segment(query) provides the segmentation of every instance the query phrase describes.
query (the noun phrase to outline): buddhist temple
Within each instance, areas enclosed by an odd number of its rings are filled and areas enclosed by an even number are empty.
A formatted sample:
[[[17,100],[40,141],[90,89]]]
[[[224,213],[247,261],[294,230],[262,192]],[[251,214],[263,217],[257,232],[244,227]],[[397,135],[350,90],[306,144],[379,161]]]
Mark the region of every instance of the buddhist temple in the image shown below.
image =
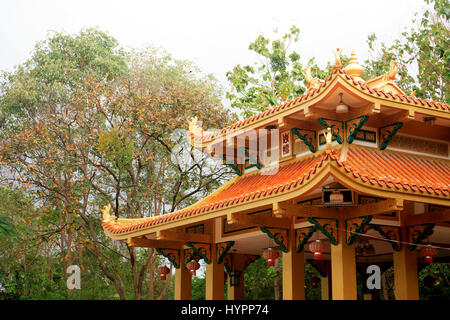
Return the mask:
[[[206,263],[206,299],[244,299],[244,268],[262,255],[271,263],[282,257],[282,299],[287,300],[305,300],[305,264],[311,263],[321,274],[320,284],[323,300],[357,300],[357,270],[361,269],[365,275],[368,266],[375,265],[383,271],[393,265],[395,300],[419,300],[418,271],[429,262],[447,261],[450,254],[450,161],[449,152],[450,130],[450,108],[448,104],[407,95],[396,83],[396,63],[392,60],[389,72],[379,77],[365,81],[363,77],[364,69],[353,52],[348,66],[343,67],[337,52],[336,64],[327,79],[315,79],[306,68],[305,75],[308,90],[300,96],[220,130],[206,132],[197,126],[195,119],[190,122],[189,140],[192,146],[219,159],[233,170],[236,176],[207,197],[190,206],[175,212],[153,217],[134,219],[114,218],[105,211],[102,224],[105,234],[115,240],[126,242],[130,246],[156,248],[157,252],[169,259],[175,268],[175,299],[191,300],[191,282],[200,258]],[[369,289],[363,297],[370,299],[372,294]],[[228,286],[228,295],[224,296],[224,285]],[[226,274],[230,281],[224,282]]]

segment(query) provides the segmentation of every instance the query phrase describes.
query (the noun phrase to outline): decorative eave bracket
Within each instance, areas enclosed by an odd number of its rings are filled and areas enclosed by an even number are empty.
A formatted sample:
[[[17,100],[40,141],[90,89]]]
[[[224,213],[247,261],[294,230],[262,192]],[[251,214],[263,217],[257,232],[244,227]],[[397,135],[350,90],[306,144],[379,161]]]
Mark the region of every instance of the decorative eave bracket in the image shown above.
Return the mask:
[[[316,153],[316,146],[315,148],[316,142],[316,133],[315,131],[297,128],[292,128],[291,131],[294,134],[307,146],[312,153]]]
[[[433,234],[434,230],[433,230],[435,225],[434,223],[430,223],[430,224],[419,225],[413,226],[407,228],[408,234],[409,250],[413,251],[422,241],[428,237]]]
[[[288,252],[288,229],[277,228],[267,227],[259,227],[262,232],[267,234],[270,238],[274,240],[274,242],[280,246],[280,250],[285,253]]]
[[[380,128],[379,131],[379,135],[381,143],[380,144],[380,150],[384,150],[387,146],[399,129],[402,128],[403,124],[402,122],[397,122]]]
[[[308,241],[317,229],[315,226],[311,226],[313,227],[306,227],[298,229],[295,230],[295,238],[296,244],[295,242],[296,252],[298,253],[302,251],[303,251],[304,247],[307,243]]]
[[[328,238],[331,244],[336,245],[338,244],[338,221],[337,219],[317,218],[307,217],[308,221],[312,224],[319,230]]]

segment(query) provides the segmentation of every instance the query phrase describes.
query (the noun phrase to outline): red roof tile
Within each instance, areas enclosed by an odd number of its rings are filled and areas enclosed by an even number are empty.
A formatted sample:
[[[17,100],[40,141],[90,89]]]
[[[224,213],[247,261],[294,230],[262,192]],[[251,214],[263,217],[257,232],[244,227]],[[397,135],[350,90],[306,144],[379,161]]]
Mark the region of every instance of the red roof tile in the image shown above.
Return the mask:
[[[224,185],[211,195],[191,206],[175,212],[155,217],[136,219],[131,219],[103,222],[103,228],[114,234],[126,233],[131,230],[139,230],[168,221],[177,220],[203,212],[210,211],[284,192],[299,187],[307,182],[310,177],[318,173],[323,167],[323,161],[329,159],[336,166],[345,169],[350,178],[358,178],[374,187],[383,187],[402,192],[412,192],[416,194],[430,194],[449,198],[450,178],[450,165],[448,161],[440,160],[431,160],[412,155],[407,155],[365,148],[351,147],[348,152],[346,161],[339,162],[339,151],[328,151],[281,166],[272,175],[268,170],[264,175],[260,172],[242,176]]]
[[[304,100],[308,100],[324,90],[324,89],[336,76],[340,75],[354,86],[358,87],[367,93],[374,96],[390,100],[396,101],[400,99],[403,103],[407,103],[413,105],[420,105],[427,108],[446,111],[450,111],[450,105],[440,102],[403,95],[395,94],[376,88],[371,88],[365,83],[350,76],[342,69],[334,68],[329,76],[323,81],[317,89],[310,89],[301,95],[301,96],[259,113],[251,117],[235,123],[227,127],[212,133],[206,133],[201,137],[195,137],[195,140],[207,141],[215,137],[220,134],[237,129],[250,122],[249,120],[253,118],[259,120],[278,112],[279,112],[296,103],[300,103]]]

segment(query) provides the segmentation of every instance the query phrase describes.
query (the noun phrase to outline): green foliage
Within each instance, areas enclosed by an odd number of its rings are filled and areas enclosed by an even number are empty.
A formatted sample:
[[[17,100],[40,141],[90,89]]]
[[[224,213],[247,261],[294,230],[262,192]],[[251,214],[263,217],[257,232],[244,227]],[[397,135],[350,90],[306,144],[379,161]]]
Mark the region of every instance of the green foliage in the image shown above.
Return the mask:
[[[192,280],[192,300],[205,300],[206,294],[206,278],[204,277],[193,277]]]
[[[419,274],[419,290],[420,298],[424,300],[450,300],[450,263],[434,263],[426,266]]]
[[[257,54],[260,62],[252,66],[248,65],[244,66],[238,65],[234,67],[232,71],[227,72],[227,77],[232,87],[231,92],[227,92],[226,96],[231,102],[231,106],[242,110],[244,116],[250,116],[256,112],[264,110],[270,106],[276,105],[283,101],[291,99],[303,93],[305,89],[301,82],[304,78],[302,71],[303,68],[300,62],[300,55],[295,51],[289,51],[290,44],[298,42],[300,31],[297,27],[293,26],[282,38],[271,41],[271,40],[261,35],[253,42],[249,45],[249,49]]]
[[[410,95],[414,90],[418,97],[449,103],[450,99],[449,67],[450,63],[450,53],[449,4],[448,0],[424,0],[429,6],[420,17],[417,13],[413,21],[414,27],[404,31],[399,39],[396,39],[390,46],[383,42],[378,45],[376,34],[371,34],[367,41],[373,57],[365,62],[367,66],[365,76],[367,78],[378,76],[388,71],[390,60],[396,60],[398,67],[398,85]]]
[[[37,113],[47,110],[53,110],[70,102],[75,91],[79,89],[82,83],[89,78],[112,80],[115,76],[123,75],[126,70],[126,65],[123,52],[118,47],[117,41],[106,33],[95,29],[85,29],[74,35],[62,33],[54,33],[47,39],[36,44],[31,58],[21,65],[13,72],[4,72],[0,78],[0,125],[12,124],[13,119],[17,117],[34,117]]]
[[[98,147],[100,154],[104,155],[107,160],[112,163],[119,170],[123,172],[126,166],[131,163],[134,150],[133,149],[133,144],[130,139],[121,135],[117,129],[113,129],[110,131],[99,134],[98,143]]]
[[[267,267],[267,261],[262,257],[260,257],[246,268],[244,277],[245,281],[244,288],[244,293],[245,299],[252,300],[273,300],[275,296],[274,295],[274,279],[276,275],[275,267]]]
[[[292,26],[288,32],[278,39],[272,40],[261,35],[256,38],[254,42],[250,43],[249,49],[257,54],[258,62],[253,65],[235,66],[232,71],[227,72],[226,76],[231,86],[231,90],[226,93],[226,97],[231,101],[231,106],[241,110],[243,116],[248,117],[258,112],[263,111],[271,107],[293,99],[303,94],[306,90],[304,83],[304,79],[303,69],[307,66],[311,68],[311,74],[313,77],[324,78],[329,76],[332,66],[329,62],[324,70],[317,65],[313,57],[306,64],[302,64],[300,54],[296,51],[291,49],[291,46],[297,43],[300,35],[300,31],[296,26]],[[348,62],[348,57],[344,56],[342,58],[344,65]],[[277,33],[277,29],[273,32]]]

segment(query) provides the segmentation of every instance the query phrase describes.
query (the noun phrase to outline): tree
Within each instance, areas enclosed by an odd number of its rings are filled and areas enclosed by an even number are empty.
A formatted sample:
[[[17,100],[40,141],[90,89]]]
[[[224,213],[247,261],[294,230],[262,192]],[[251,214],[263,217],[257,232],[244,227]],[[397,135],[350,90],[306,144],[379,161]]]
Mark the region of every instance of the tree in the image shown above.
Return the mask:
[[[390,60],[396,60],[398,66],[399,86],[409,94],[415,91],[418,97],[450,103],[449,65],[450,61],[450,31],[449,26],[450,8],[448,0],[425,0],[428,7],[421,16],[417,14],[413,21],[414,27],[404,31],[399,39],[394,40],[393,44],[389,46],[382,42],[378,44],[376,34],[371,34],[368,38],[368,45],[373,56],[365,62],[367,64],[365,78],[378,76],[388,71]]]
[[[191,157],[184,165],[171,160],[172,149],[179,144],[170,133],[181,127],[187,127],[186,119],[196,115],[210,128],[231,122],[231,116],[221,106],[214,79],[204,75],[191,63],[175,60],[165,53],[154,50],[132,53],[125,58],[127,69],[118,77],[87,72],[78,78],[80,82],[51,105],[42,97],[42,106],[37,103],[25,109],[32,117],[10,112],[14,99],[21,101],[15,90],[5,90],[0,100],[5,119],[0,146],[0,160],[11,173],[2,179],[14,185],[19,185],[41,203],[39,207],[44,216],[55,218],[58,223],[58,251],[61,255],[64,277],[66,266],[84,259],[83,252],[88,252],[101,273],[113,283],[119,298],[124,299],[128,297],[127,289],[131,286],[134,298],[141,299],[143,295],[144,281],[149,272],[148,297],[153,299],[155,269],[159,261],[152,250],[138,249],[111,241],[102,233],[99,210],[109,203],[115,216],[146,217],[174,211],[195,201],[195,197],[206,194],[230,174],[224,166],[204,157]],[[8,88],[20,87],[15,82],[7,84]],[[33,68],[26,74],[31,77],[36,74]],[[160,299],[165,295],[166,286],[159,293]],[[132,271],[123,268],[124,263],[128,263]],[[19,78],[19,82],[28,83],[29,79]],[[12,74],[10,81],[18,79]]]
[[[304,93],[306,89],[303,83],[304,79],[303,69],[307,66],[311,68],[311,76],[323,78],[328,76],[332,67],[329,63],[325,69],[319,68],[312,57],[306,64],[302,64],[300,54],[294,50],[291,50],[291,46],[297,43],[300,35],[300,31],[296,26],[292,26],[289,31],[279,39],[271,40],[261,35],[256,38],[249,46],[249,49],[257,54],[258,62],[252,66],[248,65],[244,66],[236,65],[232,71],[227,72],[227,78],[232,88],[226,93],[226,97],[231,101],[231,106],[238,109],[242,110],[242,115],[248,117],[258,112],[263,111],[271,107],[293,99],[298,96]],[[345,65],[349,59],[344,55],[341,59]]]

